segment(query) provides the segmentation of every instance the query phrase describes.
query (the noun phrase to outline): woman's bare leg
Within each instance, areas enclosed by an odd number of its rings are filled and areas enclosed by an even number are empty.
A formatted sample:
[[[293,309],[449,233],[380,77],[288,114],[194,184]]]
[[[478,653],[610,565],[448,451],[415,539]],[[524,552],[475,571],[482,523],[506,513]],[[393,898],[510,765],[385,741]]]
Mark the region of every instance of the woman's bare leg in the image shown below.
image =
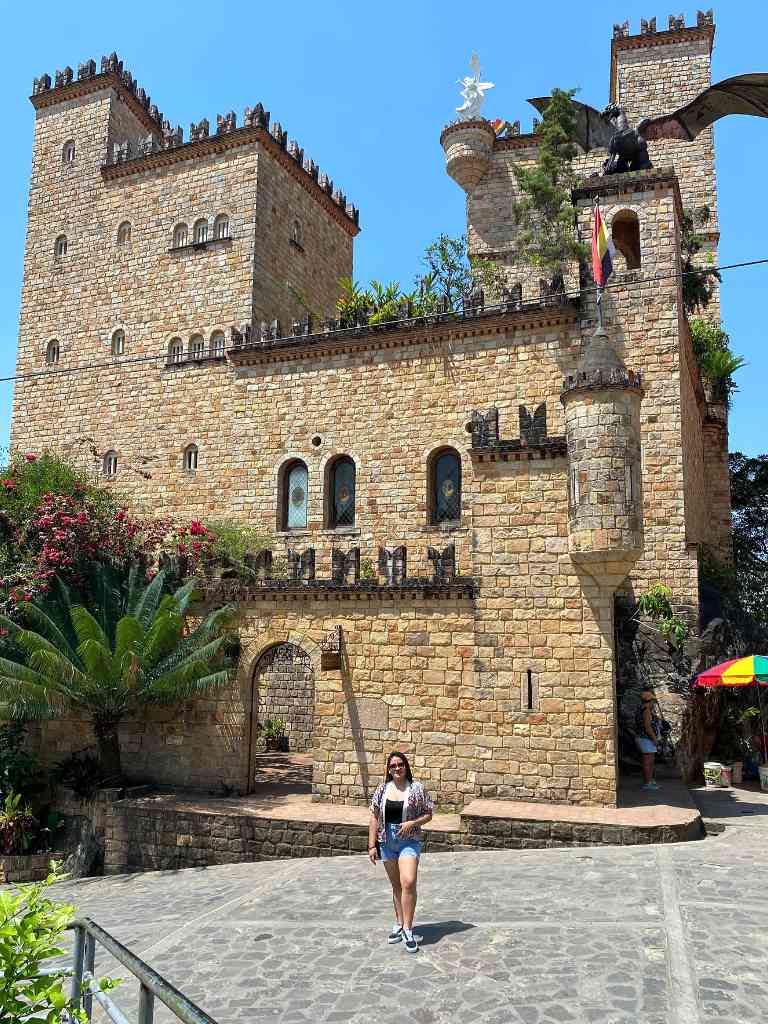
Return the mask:
[[[396,863],[399,867],[399,871],[403,920],[401,921],[405,929],[412,930],[413,922],[417,899],[417,880],[418,858],[413,856],[401,856]]]
[[[403,924],[403,914],[402,891],[398,860],[389,860],[384,862],[384,866],[391,884],[393,892],[393,900],[396,918],[401,927]]]
[[[650,754],[642,753],[642,766],[644,781],[647,784],[653,780],[654,770],[654,764],[655,754],[651,753]]]

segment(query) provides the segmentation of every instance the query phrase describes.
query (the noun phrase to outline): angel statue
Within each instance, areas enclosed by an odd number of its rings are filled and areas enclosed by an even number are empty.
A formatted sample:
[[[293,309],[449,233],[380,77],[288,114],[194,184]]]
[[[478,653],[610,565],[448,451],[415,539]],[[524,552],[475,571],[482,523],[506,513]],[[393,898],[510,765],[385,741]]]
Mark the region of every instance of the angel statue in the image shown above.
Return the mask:
[[[479,118],[482,105],[485,99],[484,93],[494,87],[493,83],[480,81],[481,70],[477,53],[473,52],[470,62],[470,66],[473,72],[473,77],[467,76],[457,81],[464,86],[461,95],[465,101],[461,107],[456,108],[460,120],[467,120]]]
[[[576,109],[576,141],[585,152],[595,149],[607,149],[609,154],[603,165],[602,174],[609,175],[652,167],[646,142],[667,139],[691,142],[702,131],[722,117],[732,114],[742,114],[768,117],[768,73],[754,73],[727,79],[704,90],[693,101],[669,114],[643,119],[635,127],[631,127],[623,107],[612,103],[601,113],[590,106],[573,101]],[[543,112],[549,102],[549,97],[528,100],[538,111]]]

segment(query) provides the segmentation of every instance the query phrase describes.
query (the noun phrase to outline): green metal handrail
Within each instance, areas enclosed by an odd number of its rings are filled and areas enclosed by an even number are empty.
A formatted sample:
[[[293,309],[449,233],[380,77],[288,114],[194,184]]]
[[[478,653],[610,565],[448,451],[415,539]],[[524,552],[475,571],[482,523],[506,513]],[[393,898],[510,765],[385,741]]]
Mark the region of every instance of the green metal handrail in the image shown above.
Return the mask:
[[[93,975],[97,943],[107,951],[138,980],[140,985],[138,1015],[138,1024],[153,1024],[155,998],[160,999],[183,1024],[218,1024],[215,1020],[173,986],[152,968],[106,931],[88,917],[81,917],[74,920],[70,926],[75,932],[74,962],[72,972],[71,999],[76,1008],[83,1008],[90,1022],[92,1018],[93,999],[99,1003],[113,1024],[129,1024],[128,1019],[105,992],[100,991]]]

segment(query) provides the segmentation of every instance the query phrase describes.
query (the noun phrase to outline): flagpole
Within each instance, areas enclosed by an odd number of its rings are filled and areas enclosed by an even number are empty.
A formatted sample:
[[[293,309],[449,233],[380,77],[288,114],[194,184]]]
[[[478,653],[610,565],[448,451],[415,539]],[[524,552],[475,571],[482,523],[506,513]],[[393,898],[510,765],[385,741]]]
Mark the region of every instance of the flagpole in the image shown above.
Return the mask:
[[[599,329],[604,328],[603,309],[603,285],[596,284],[598,320]],[[596,216],[599,206],[599,197],[597,194],[594,199],[593,213],[593,217]]]

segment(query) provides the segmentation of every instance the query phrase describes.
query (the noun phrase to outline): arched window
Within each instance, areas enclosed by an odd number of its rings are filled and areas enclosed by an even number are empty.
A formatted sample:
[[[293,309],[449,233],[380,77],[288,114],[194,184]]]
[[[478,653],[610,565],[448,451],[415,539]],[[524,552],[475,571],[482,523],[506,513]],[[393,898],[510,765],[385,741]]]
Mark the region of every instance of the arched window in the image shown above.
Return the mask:
[[[48,342],[46,349],[45,361],[48,366],[58,364],[60,357],[60,344],[57,339],[53,339]]]
[[[113,356],[119,356],[124,354],[125,348],[125,333],[122,329],[118,329],[113,333],[111,341],[111,352]]]
[[[306,465],[302,462],[297,460],[287,466],[284,475],[284,480],[282,500],[282,529],[287,530],[303,529],[307,527],[308,517],[308,471]]]
[[[638,216],[631,210],[622,210],[615,215],[612,222],[612,239],[615,247],[625,260],[627,270],[638,269],[641,265],[640,230]]]
[[[225,337],[223,332],[219,331],[214,331],[211,336],[210,343],[210,349],[212,357],[222,357],[225,353]]]
[[[194,224],[193,235],[193,243],[205,243],[208,239],[208,222],[204,219],[200,219]]]
[[[220,214],[215,218],[214,225],[214,239],[225,239],[230,237],[229,217],[225,214]]]
[[[180,223],[175,226],[173,234],[173,248],[179,248],[187,245],[188,241],[188,229],[186,223]]]
[[[168,347],[168,361],[172,363],[179,363],[183,361],[184,357],[184,348],[182,338],[172,338]]]
[[[103,475],[109,478],[116,476],[118,467],[118,458],[117,453],[113,450],[106,453],[103,457],[102,463]]]
[[[189,348],[190,359],[197,360],[203,359],[205,355],[205,343],[202,335],[197,334],[190,337]]]
[[[328,527],[331,529],[354,526],[355,518],[355,486],[356,474],[354,461],[346,455],[335,460],[332,465],[328,477],[328,493],[329,497],[328,516]]]
[[[198,467],[198,447],[194,444],[190,444],[185,448],[183,456],[183,466],[185,471],[190,472],[196,471]]]
[[[296,245],[303,248],[303,230],[301,222],[297,219],[294,219],[292,223],[291,232],[291,241]]]
[[[435,452],[430,460],[429,475],[429,498],[430,520],[432,524],[458,523],[461,516],[461,464],[459,454],[454,449],[446,448]]]
[[[66,235],[60,235],[55,239],[54,253],[57,258],[62,258],[67,255],[68,245]]]
[[[62,151],[62,161],[65,165],[73,163],[75,156],[75,142],[72,140],[68,140],[64,145]]]
[[[119,225],[117,233],[117,245],[125,245],[131,242],[131,225],[129,221],[124,221]]]

